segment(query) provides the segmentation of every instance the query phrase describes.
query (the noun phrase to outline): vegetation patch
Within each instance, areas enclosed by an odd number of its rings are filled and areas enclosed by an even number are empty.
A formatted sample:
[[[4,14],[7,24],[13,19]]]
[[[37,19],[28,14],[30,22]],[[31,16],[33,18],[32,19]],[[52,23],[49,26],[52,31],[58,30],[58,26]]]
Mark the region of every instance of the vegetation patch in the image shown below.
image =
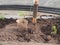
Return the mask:
[[[0,19],[5,19],[5,16],[4,15],[0,15]]]

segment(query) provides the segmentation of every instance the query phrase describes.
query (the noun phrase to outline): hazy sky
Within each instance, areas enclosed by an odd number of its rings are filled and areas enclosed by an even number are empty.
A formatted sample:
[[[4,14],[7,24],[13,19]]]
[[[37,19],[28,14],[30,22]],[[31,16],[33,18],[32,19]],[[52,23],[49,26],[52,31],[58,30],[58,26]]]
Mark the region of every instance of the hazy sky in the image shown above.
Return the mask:
[[[0,5],[14,5],[12,4],[19,5],[23,4],[26,5],[33,5],[33,0],[0,0]],[[56,7],[60,8],[60,0],[39,0],[39,5],[42,6],[55,7]]]

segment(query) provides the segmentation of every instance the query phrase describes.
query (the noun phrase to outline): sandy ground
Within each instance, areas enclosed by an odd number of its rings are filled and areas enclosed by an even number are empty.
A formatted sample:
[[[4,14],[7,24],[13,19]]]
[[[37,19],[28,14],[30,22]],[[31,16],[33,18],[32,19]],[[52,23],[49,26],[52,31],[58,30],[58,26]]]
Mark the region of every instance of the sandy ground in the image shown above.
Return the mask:
[[[15,10],[0,10],[0,15],[17,15],[22,11]],[[29,11],[23,11],[21,12],[25,15],[33,15],[33,12]],[[44,13],[42,12],[38,12],[37,16],[38,15],[56,15],[54,14]]]
[[[43,43],[31,42],[24,42],[12,41],[0,41],[0,45],[60,45],[60,44],[55,44],[47,43]],[[0,14],[4,15],[8,14],[6,15],[17,15],[18,13],[18,11],[13,11],[9,10],[11,11],[6,10],[4,11],[5,10],[0,10]],[[38,15],[46,15],[44,14],[49,15],[51,14],[46,13],[40,13],[42,12],[38,13]],[[25,15],[27,14],[28,16],[29,12],[28,11]],[[31,15],[32,15],[31,11],[30,14]],[[51,15],[53,15],[52,13]],[[14,13],[11,13],[12,12]]]
[[[8,20],[5,19],[5,20],[1,20],[0,25],[2,29],[0,29],[0,41],[13,41],[14,43],[15,41],[19,41],[19,42],[29,42],[30,43],[30,42],[37,42],[37,43],[52,43],[53,44],[54,43],[55,44],[56,43],[56,44],[59,43],[57,39],[56,40],[52,37],[49,39],[47,38],[46,34],[50,34],[51,31],[51,29],[50,29],[51,27],[50,26],[51,24],[50,24],[50,21],[47,20],[44,21],[41,20],[41,21],[39,21],[39,23],[37,23],[35,26],[34,25],[33,26],[31,22],[28,24],[28,27],[29,29],[28,30],[25,30],[25,28],[24,28],[26,25],[24,25],[23,23],[19,23],[19,27],[16,25],[16,23],[14,23],[16,21],[12,19]],[[46,31],[46,27],[49,26]],[[59,21],[58,19],[57,21]],[[11,23],[10,25],[9,23]],[[37,27],[36,29],[35,27]],[[60,28],[58,28],[59,30]],[[59,23],[60,24],[60,22]],[[3,25],[3,24],[5,24]],[[4,26],[4,25],[6,25]],[[42,28],[44,28],[42,29]],[[47,31],[49,31],[47,32]],[[30,21],[30,20],[29,21]],[[55,20],[56,21],[56,20]],[[54,22],[54,21],[53,21]],[[58,23],[57,23],[58,24]],[[9,24],[9,25],[8,24]],[[49,25],[48,24],[49,24]],[[59,27],[59,26],[58,26]],[[48,32],[49,32],[49,33]],[[50,40],[51,39],[51,40]]]
[[[30,42],[15,42],[7,41],[9,42],[5,41],[5,42],[0,41],[0,45],[60,45],[60,44],[52,44],[46,43],[42,43]]]

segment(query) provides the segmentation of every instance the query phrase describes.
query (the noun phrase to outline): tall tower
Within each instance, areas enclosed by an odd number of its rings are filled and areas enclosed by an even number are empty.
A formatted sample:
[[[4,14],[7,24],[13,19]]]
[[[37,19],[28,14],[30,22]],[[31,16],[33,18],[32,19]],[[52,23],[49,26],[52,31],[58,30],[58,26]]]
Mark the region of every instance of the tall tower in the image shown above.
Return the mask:
[[[37,17],[38,8],[39,0],[34,0],[33,12],[33,17],[32,22],[34,25],[37,21],[36,17]]]

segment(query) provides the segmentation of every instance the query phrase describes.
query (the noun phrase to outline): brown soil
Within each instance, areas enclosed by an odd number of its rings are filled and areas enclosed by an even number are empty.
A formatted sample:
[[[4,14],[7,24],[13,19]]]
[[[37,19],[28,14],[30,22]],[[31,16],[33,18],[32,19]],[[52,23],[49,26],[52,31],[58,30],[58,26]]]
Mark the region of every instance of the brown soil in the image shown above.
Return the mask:
[[[31,20],[30,19],[26,19],[29,21],[28,25],[28,29],[26,30],[22,27],[23,28],[19,28],[16,23],[16,19],[11,19],[13,18],[9,19],[3,19],[5,20],[0,19],[0,41],[18,41],[23,42],[27,41],[28,42],[32,41],[37,42],[50,43],[59,43],[60,39],[60,31],[59,33],[60,29],[60,19],[47,19],[49,20],[39,19],[38,21],[35,25],[31,23]],[[51,30],[52,32],[51,28],[52,24],[56,24],[58,30],[58,34],[54,35],[51,35]]]

